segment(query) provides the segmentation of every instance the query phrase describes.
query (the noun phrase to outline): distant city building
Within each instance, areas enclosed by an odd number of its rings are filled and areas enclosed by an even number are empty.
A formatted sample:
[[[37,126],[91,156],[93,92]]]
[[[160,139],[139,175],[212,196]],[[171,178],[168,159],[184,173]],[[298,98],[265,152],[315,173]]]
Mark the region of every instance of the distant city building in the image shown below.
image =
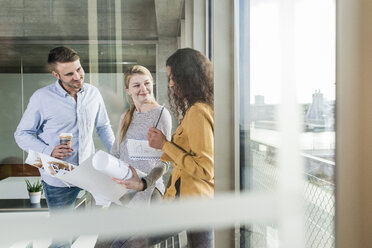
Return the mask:
[[[255,98],[255,102],[252,106],[251,104],[250,118],[251,122],[254,126],[256,128],[275,130],[277,129],[275,120],[276,112],[276,105],[272,104],[265,104],[264,96],[260,95],[256,95]]]
[[[334,113],[335,101],[326,101],[322,93],[319,90],[314,92],[312,98],[312,103],[302,104],[302,108],[304,119],[304,131],[310,131],[317,132],[334,130]],[[256,95],[254,104],[251,104],[250,111],[250,121],[252,126],[256,128],[266,129],[273,130],[277,130],[277,122],[276,118],[277,104],[265,104],[264,96],[260,95]]]
[[[323,95],[320,91],[315,91],[312,96],[312,103],[308,108],[304,118],[305,128],[308,131],[314,131],[333,130],[334,124],[334,102],[325,102]]]
[[[305,116],[305,118],[306,122],[317,125],[324,125],[325,123],[324,109],[324,105],[323,94],[319,92],[321,91],[316,91],[312,96],[313,101],[308,110]]]

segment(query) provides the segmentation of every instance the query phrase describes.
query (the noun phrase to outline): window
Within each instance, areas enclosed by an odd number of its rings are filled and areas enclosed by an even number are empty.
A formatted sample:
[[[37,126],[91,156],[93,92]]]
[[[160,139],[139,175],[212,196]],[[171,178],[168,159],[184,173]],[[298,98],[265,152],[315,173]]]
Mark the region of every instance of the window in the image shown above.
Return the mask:
[[[300,157],[296,166],[301,167],[304,179],[305,233],[306,247],[334,247],[335,189],[335,40],[335,1],[302,1],[252,0],[249,5],[246,1],[238,1],[241,6],[239,22],[240,28],[239,48],[242,52],[239,61],[240,125],[240,149],[241,185],[242,190],[266,192],[276,192],[280,187],[280,175],[279,168],[285,154],[288,163],[295,154],[286,153],[284,146],[298,141]],[[241,247],[280,247],[280,224],[275,222],[268,225],[252,224],[241,228]],[[291,137],[287,130],[291,124],[291,120],[282,120],[292,117],[299,134]],[[287,180],[291,180],[291,176],[287,175]],[[292,98],[291,103],[285,98]],[[296,104],[296,109],[289,104]],[[287,112],[295,111],[292,115]]]

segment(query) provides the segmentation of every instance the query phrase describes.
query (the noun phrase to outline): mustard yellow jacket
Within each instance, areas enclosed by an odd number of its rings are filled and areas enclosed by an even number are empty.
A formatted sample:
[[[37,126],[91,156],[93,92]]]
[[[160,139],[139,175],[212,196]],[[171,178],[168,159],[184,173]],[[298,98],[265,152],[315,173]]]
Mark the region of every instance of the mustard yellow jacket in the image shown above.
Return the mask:
[[[168,161],[172,163],[173,168],[164,197],[168,199],[174,198],[176,194],[175,182],[180,178],[180,197],[191,196],[206,196],[212,198],[214,194],[214,121],[213,117],[214,111],[210,106],[204,103],[194,103],[187,111],[181,123],[173,135],[172,140],[166,142],[162,149],[164,153],[161,158],[162,161]]]

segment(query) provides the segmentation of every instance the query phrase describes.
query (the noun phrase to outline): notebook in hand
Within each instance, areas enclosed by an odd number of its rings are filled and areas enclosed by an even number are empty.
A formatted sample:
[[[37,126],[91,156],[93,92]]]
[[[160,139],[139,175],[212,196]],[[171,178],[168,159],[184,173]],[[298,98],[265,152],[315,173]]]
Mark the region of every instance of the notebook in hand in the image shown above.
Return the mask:
[[[160,150],[159,150],[152,148],[148,145],[148,140],[142,140],[128,139],[128,141],[127,146],[130,159],[137,160],[160,160],[160,156],[164,153]]]

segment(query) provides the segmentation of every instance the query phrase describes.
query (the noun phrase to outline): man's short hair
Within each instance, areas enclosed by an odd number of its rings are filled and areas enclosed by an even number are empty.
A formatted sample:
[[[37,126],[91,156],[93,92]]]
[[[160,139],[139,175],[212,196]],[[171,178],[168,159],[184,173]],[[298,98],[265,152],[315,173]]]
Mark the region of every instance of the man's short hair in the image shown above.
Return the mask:
[[[48,57],[48,65],[51,70],[53,66],[53,65],[57,63],[62,63],[73,62],[79,59],[81,59],[80,58],[77,53],[77,52],[70,48],[61,46],[62,47],[57,47],[50,50]]]

